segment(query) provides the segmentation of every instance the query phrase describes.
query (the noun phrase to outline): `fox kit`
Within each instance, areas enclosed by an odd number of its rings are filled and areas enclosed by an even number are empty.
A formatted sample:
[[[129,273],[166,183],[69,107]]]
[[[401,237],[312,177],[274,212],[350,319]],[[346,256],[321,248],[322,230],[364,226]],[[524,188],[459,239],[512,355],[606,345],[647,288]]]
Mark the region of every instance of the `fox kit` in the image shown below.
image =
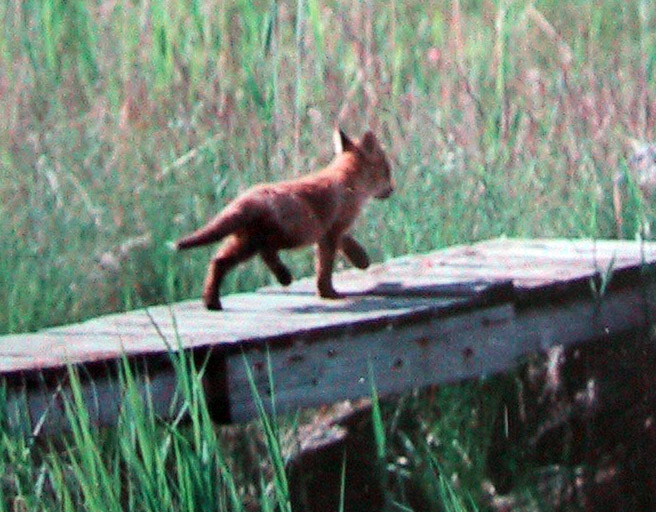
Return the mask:
[[[204,286],[203,299],[207,309],[221,310],[219,291],[224,276],[236,265],[258,254],[282,285],[287,286],[293,281],[291,273],[278,257],[278,251],[316,244],[316,280],[319,297],[335,299],[341,297],[332,286],[332,272],[336,252],[340,249],[353,265],[361,269],[368,268],[369,260],[364,249],[348,232],[363,206],[371,197],[382,199],[389,197],[393,191],[394,185],[384,151],[372,132],[367,131],[359,141],[352,141],[340,130],[336,130],[334,136],[336,156],[328,166],[317,172],[294,180],[270,184],[260,184],[253,187],[227,205],[220,213],[205,226],[177,242],[177,249],[181,250],[213,243],[228,237],[210,262]]]

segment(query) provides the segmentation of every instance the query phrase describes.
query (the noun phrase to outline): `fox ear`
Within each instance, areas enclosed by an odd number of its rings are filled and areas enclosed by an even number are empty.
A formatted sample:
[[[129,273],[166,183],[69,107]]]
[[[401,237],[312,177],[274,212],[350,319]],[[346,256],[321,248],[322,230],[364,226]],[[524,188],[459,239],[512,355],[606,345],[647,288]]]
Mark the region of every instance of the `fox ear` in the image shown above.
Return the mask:
[[[333,137],[335,152],[336,154],[340,154],[344,152],[353,151],[355,150],[355,146],[353,143],[345,134],[340,128],[336,128],[334,132]]]
[[[378,141],[377,141],[376,137],[372,131],[367,131],[363,136],[360,145],[365,153],[371,153],[375,150],[378,145]]]

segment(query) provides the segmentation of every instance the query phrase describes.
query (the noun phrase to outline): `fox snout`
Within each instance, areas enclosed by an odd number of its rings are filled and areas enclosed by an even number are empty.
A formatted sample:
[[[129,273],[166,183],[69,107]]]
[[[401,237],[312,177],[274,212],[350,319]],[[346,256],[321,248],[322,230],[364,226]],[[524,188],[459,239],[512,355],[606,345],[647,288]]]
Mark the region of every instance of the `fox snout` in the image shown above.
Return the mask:
[[[394,190],[393,187],[390,187],[374,196],[377,199],[386,199],[390,197]]]
[[[380,192],[373,196],[377,199],[385,199],[389,198],[394,191],[395,185],[395,184],[394,180],[391,180],[391,181],[387,187]]]

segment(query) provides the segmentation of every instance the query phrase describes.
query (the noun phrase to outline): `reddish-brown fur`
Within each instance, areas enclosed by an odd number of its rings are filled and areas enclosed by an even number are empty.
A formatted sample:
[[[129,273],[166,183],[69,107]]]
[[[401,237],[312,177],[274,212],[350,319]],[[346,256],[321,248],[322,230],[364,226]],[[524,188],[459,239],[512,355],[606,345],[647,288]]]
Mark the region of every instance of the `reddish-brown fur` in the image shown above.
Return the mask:
[[[209,264],[203,295],[204,303],[208,309],[221,310],[219,291],[224,276],[237,264],[259,254],[281,284],[289,285],[293,276],[279,258],[278,251],[317,243],[316,266],[318,295],[325,298],[340,298],[332,283],[332,274],[335,255],[339,248],[352,264],[363,269],[369,265],[369,259],[364,249],[348,232],[366,202],[372,197],[383,199],[392,193],[394,185],[384,152],[373,133],[367,131],[360,141],[352,141],[339,129],[335,134],[336,157],[328,166],[317,172],[292,181],[256,185],[231,202],[207,225],[177,242],[177,249],[185,249],[215,242],[228,237]]]

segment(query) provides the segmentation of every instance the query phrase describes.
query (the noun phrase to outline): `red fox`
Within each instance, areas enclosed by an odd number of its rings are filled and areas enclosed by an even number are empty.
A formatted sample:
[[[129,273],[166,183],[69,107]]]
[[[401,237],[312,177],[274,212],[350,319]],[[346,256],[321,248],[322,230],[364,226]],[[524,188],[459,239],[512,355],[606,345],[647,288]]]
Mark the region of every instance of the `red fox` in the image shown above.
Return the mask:
[[[219,291],[224,276],[239,263],[259,254],[281,285],[288,286],[292,280],[291,273],[278,256],[278,250],[296,248],[316,243],[316,280],[319,297],[334,299],[342,297],[333,287],[332,274],[335,255],[339,248],[354,266],[361,269],[368,268],[369,259],[364,249],[348,232],[363,206],[372,197],[384,200],[390,196],[394,188],[390,167],[383,150],[374,134],[368,130],[359,141],[351,141],[340,128],[334,134],[336,156],[328,166],[317,172],[294,180],[254,186],[231,202],[205,226],[177,242],[176,247],[180,250],[209,244],[228,237],[209,264],[203,292],[204,305],[211,310],[221,310]]]

